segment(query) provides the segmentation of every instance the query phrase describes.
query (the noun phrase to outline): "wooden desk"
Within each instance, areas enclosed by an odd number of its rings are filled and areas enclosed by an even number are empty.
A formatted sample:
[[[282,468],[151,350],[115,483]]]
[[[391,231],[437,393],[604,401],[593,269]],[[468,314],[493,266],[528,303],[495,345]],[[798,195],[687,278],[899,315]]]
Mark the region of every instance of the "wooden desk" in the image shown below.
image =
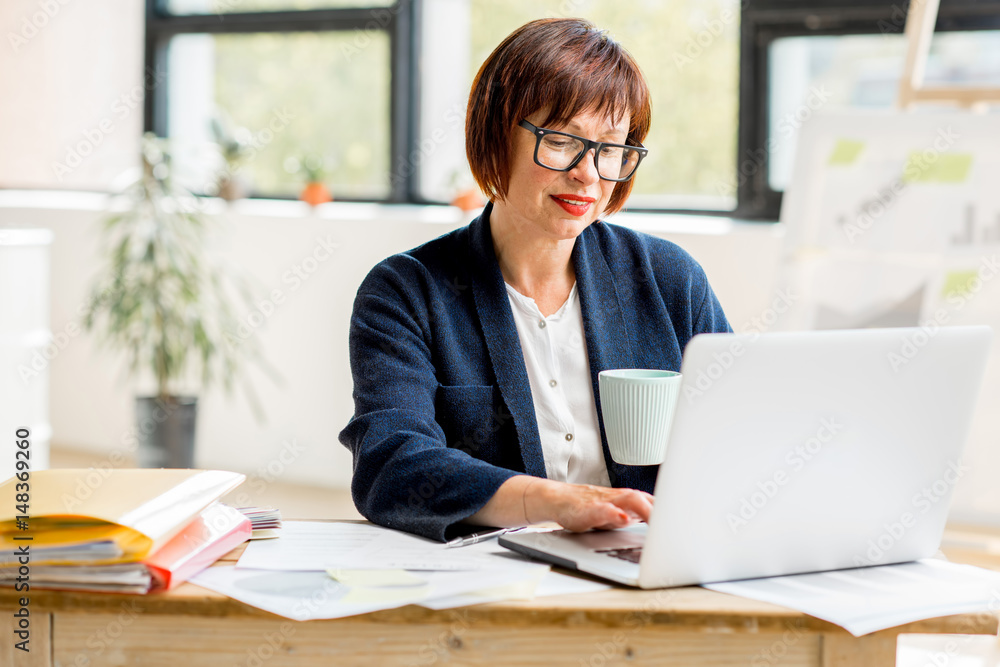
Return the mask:
[[[493,603],[438,612],[412,606],[337,620],[296,622],[265,612],[188,583],[168,593],[143,596],[33,591],[30,598],[31,654],[11,649],[13,621],[9,614],[20,594],[0,588],[0,666],[64,667],[133,666],[151,667],[286,666],[351,666],[508,665],[579,666],[644,665],[695,667],[704,665],[866,667],[895,665],[896,636],[902,632],[996,634],[998,626],[996,614],[968,614],[924,621],[857,638],[834,625],[788,609],[693,587],[647,591],[619,588],[595,594],[540,598],[533,601]],[[954,529],[955,540],[969,543],[945,551],[954,560],[1000,569],[1000,559],[983,533]],[[232,563],[242,551],[242,545],[222,560]]]

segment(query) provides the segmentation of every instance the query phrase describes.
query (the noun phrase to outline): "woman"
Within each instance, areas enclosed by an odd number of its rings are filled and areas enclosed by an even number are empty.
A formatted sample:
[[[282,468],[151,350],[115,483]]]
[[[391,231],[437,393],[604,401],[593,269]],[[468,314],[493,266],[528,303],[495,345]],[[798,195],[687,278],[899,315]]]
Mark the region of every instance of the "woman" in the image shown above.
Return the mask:
[[[360,512],[374,522],[441,540],[469,531],[469,525],[515,526],[552,520],[571,530],[618,528],[649,517],[658,466],[626,466],[612,461],[599,416],[598,372],[608,368],[653,368],[679,370],[684,346],[695,333],[732,331],[700,265],[673,243],[600,221],[600,216],[620,210],[629,193],[650,121],[649,93],[638,67],[622,47],[585,20],[547,18],[529,23],[512,33],[488,58],[474,80],[467,113],[467,152],[472,172],[491,201],[472,224],[377,264],[359,289],[351,322],[350,349],[356,413],[339,438],[354,453],[353,497]]]

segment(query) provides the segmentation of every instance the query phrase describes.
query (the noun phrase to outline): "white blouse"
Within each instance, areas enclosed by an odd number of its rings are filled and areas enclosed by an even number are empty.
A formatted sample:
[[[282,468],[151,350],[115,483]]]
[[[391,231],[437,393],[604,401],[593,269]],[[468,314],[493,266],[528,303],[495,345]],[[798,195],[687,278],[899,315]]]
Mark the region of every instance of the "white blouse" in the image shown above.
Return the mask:
[[[521,294],[505,283],[524,357],[541,443],[547,478],[564,482],[611,486],[603,453],[596,404],[592,388],[581,310],[575,283],[567,300],[558,311],[547,317],[543,317],[534,300]]]

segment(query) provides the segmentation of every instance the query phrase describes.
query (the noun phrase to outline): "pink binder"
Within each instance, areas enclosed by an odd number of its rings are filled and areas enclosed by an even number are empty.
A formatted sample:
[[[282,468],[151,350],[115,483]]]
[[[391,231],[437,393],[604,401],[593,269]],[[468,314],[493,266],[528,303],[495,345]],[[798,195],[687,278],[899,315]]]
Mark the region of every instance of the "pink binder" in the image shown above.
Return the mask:
[[[206,509],[186,527],[163,546],[143,561],[153,578],[153,590],[169,590],[208,567],[231,550],[250,538],[252,530],[251,521],[236,509],[220,503],[215,503]]]

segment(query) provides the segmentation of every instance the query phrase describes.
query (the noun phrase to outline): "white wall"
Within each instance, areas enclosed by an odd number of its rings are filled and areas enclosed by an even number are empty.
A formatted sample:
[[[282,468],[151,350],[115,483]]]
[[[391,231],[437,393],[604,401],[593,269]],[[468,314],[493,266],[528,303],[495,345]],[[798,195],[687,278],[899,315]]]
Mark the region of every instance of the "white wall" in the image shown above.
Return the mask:
[[[256,424],[245,400],[238,395],[229,400],[217,389],[204,396],[199,409],[197,465],[264,474],[280,474],[284,480],[340,487],[348,486],[352,468],[349,454],[336,438],[353,412],[347,341],[349,318],[356,290],[369,269],[380,259],[456,228],[468,219],[451,207],[391,207],[332,203],[313,213],[297,202],[243,202],[230,209],[215,201],[225,227],[213,241],[220,260],[237,265],[252,276],[262,294],[280,289],[283,300],[256,331],[267,359],[283,378],[277,385],[257,370],[249,374],[266,411],[267,422]],[[52,230],[51,329],[68,339],[51,360],[51,417],[54,445],[82,450],[108,457],[115,451],[127,453],[132,421],[133,385],[127,382],[116,359],[96,349],[89,333],[75,333],[86,290],[100,267],[97,251],[97,224],[107,200],[99,194],[0,192],[0,226],[45,227]],[[677,241],[703,264],[736,330],[762,311],[770,301],[781,236],[778,226],[663,216],[646,221],[641,227]],[[329,238],[340,245],[329,260],[316,263],[316,270],[298,287],[288,272],[312,255],[319,239]]]
[[[142,58],[144,3],[134,0],[39,0],[15,2],[8,0],[0,3],[0,149],[0,187],[107,189],[124,170],[138,166],[138,142],[142,127],[142,103],[144,92],[157,82],[144,79]]]

